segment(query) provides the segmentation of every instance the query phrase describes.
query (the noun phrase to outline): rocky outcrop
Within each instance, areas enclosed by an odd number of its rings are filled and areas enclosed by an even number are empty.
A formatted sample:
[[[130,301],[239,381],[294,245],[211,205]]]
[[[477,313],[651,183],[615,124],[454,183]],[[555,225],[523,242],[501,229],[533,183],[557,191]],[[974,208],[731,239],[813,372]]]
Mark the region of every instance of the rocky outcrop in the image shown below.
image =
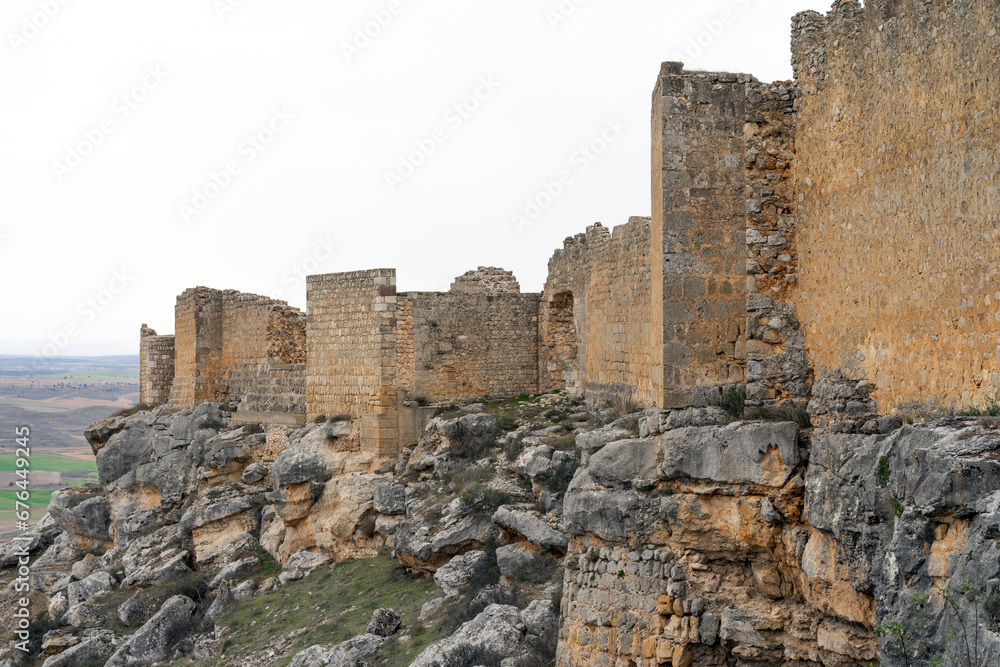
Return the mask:
[[[105,667],[121,667],[135,663],[148,664],[164,660],[178,641],[184,638],[191,627],[192,619],[196,606],[193,601],[183,596],[174,596],[165,601],[159,611],[122,645],[107,662]]]
[[[737,423],[721,426],[667,428],[657,437],[606,443],[575,476],[566,498],[565,517],[573,535],[567,566],[559,665],[594,665],[628,659],[638,665],[657,664],[790,663],[799,661],[829,665],[861,664],[880,659],[883,665],[903,664],[890,632],[880,639],[876,626],[898,621],[927,655],[941,654],[948,632],[975,625],[973,605],[966,603],[949,616],[937,588],[942,587],[961,600],[963,584],[988,594],[1000,580],[995,548],[1000,532],[1000,436],[975,420],[953,420],[904,427],[883,435],[818,435],[814,442],[802,438],[795,423]],[[926,599],[935,622],[921,624],[914,615],[913,599]],[[982,622],[981,652],[994,656],[1000,646]]]

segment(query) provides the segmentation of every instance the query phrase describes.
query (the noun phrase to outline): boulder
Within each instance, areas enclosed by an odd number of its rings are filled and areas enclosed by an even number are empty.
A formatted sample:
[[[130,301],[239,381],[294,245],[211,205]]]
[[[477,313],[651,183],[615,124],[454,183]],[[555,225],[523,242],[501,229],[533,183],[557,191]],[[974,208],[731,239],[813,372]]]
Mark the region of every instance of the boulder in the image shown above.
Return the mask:
[[[136,663],[150,663],[164,660],[169,656],[172,646],[186,636],[192,625],[192,617],[196,609],[195,603],[185,596],[177,595],[165,601],[159,611],[127,640],[108,661],[104,667],[122,667]]]
[[[71,571],[74,578],[81,581],[102,568],[101,560],[92,554],[87,554],[84,558],[73,565]]]
[[[559,611],[550,600],[543,599],[539,599],[531,602],[525,609],[521,611],[521,617],[529,634],[539,636],[550,630],[557,628],[559,620]]]
[[[406,515],[406,500],[405,487],[386,483],[375,485],[374,490],[373,506],[375,510],[382,514],[393,515]]]
[[[626,429],[615,426],[606,426],[595,430],[578,434],[576,437],[576,445],[587,454],[592,454],[611,442],[626,439],[632,437],[633,433]]]
[[[509,578],[516,578],[533,566],[537,554],[525,543],[518,543],[499,547],[496,551],[496,557],[498,566],[502,575]]]
[[[562,553],[567,551],[569,544],[569,536],[553,528],[545,521],[528,510],[518,510],[502,505],[493,515],[493,521],[506,531],[516,533],[536,545]]]
[[[57,592],[50,599],[47,608],[48,613],[50,617],[57,618],[63,615],[68,609],[68,600],[64,592]]]
[[[94,599],[101,594],[106,593],[111,591],[115,582],[111,575],[103,571],[99,571],[93,573],[81,581],[77,581],[69,584],[68,589],[68,603],[70,608],[74,607],[80,603]]]
[[[268,476],[270,472],[264,464],[256,462],[249,465],[242,473],[241,480],[244,484],[255,485],[264,481]]]
[[[554,449],[547,445],[538,445],[538,446],[526,448],[517,458],[513,466],[515,470],[531,478],[535,478],[550,467]]]
[[[323,554],[312,552],[299,552],[290,557],[284,566],[280,575],[280,584],[286,584],[291,581],[301,579],[307,576],[314,570],[330,562],[330,557]]]
[[[385,640],[383,636],[367,633],[358,636],[332,647],[325,647],[317,645],[310,647],[294,656],[288,667],[365,667],[370,663]]]
[[[99,628],[105,626],[105,619],[92,605],[87,602],[82,602],[74,606],[71,606],[64,616],[64,622],[76,628]]]
[[[140,621],[146,618],[154,609],[153,602],[144,591],[138,591],[119,606],[117,611],[117,615],[122,624],[128,627],[133,627]]]
[[[689,478],[727,483],[748,483],[779,487],[786,483],[799,463],[798,434],[799,426],[792,422],[736,422],[723,427],[687,427],[666,432],[661,436],[662,448],[662,462],[659,475],[668,478]]]
[[[256,589],[256,583],[252,580],[247,580],[233,588],[233,597],[238,601],[239,601],[253,597]]]
[[[593,454],[588,465],[588,474],[598,485],[618,487],[625,485],[636,487],[655,485],[658,481],[661,450],[658,439],[652,438],[620,440],[606,444],[601,450]]]
[[[252,556],[232,563],[222,568],[209,583],[209,588],[213,590],[219,587],[221,583],[226,582],[232,583],[246,578],[256,570],[260,563],[259,557]]]
[[[99,630],[91,636],[62,652],[52,656],[45,660],[41,667],[77,667],[81,665],[99,664],[108,659],[115,650],[114,641],[114,633],[109,630]]]
[[[81,552],[103,553],[112,542],[111,531],[111,515],[109,502],[102,489],[91,485],[81,487],[69,487],[53,492],[48,510],[56,521],[73,539],[75,545]]]
[[[367,633],[377,635],[381,637],[388,637],[395,633],[399,628],[402,622],[400,615],[394,610],[390,608],[381,608],[373,612],[372,616],[367,628]]]
[[[492,560],[489,554],[482,551],[471,551],[464,554],[455,556],[444,565],[438,569],[434,576],[435,583],[446,597],[456,596],[466,586],[475,579],[485,574],[492,565]]]
[[[236,601],[233,595],[228,581],[223,581],[218,588],[215,598],[205,614],[206,619],[213,621],[218,617],[232,610],[236,606]]]
[[[526,633],[526,628],[517,608],[512,606],[492,604],[472,620],[465,623],[452,635],[431,645],[419,654],[409,667],[431,667],[458,661],[463,652],[471,649],[490,653],[499,660],[514,654]]]

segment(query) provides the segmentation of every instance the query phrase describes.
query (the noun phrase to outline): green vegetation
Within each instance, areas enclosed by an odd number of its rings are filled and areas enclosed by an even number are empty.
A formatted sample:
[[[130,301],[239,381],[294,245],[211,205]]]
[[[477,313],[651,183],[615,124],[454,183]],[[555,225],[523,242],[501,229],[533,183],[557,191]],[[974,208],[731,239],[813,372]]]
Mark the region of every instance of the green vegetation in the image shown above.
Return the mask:
[[[891,473],[889,462],[887,457],[884,455],[880,457],[875,473],[876,485],[880,488],[886,488],[889,482]]]
[[[57,472],[72,470],[97,470],[96,461],[92,461],[60,455],[44,454],[36,452],[29,455],[30,470]],[[17,465],[18,456],[11,454],[0,455],[0,472],[11,472],[20,469]]]
[[[407,573],[391,555],[384,554],[372,560],[349,560],[328,568],[321,568],[305,579],[291,583],[271,593],[242,601],[237,608],[219,620],[220,624],[233,628],[225,652],[227,658],[212,663],[220,665],[240,665],[242,656],[267,648],[275,638],[299,628],[309,628],[293,640],[289,656],[315,644],[334,645],[365,632],[373,610],[389,606],[402,615],[404,627],[383,645],[378,664],[392,667],[409,665],[424,647],[444,636],[432,629],[419,626],[416,621],[422,605],[441,595],[431,579]],[[398,641],[402,634],[410,638],[404,642]],[[287,665],[290,657],[275,664]]]
[[[957,413],[958,416],[985,417],[996,417],[1000,416],[1000,405],[997,404],[995,400],[991,400],[986,408],[967,408]]]
[[[743,418],[745,414],[746,389],[737,389],[727,393],[723,398],[721,407],[731,416],[735,418]]]
[[[53,492],[52,490],[31,490],[30,497],[28,503],[31,508],[31,520],[35,520],[40,518],[47,508]],[[0,490],[0,521],[16,521],[16,503],[17,499],[15,495],[18,491],[17,489],[9,490]]]

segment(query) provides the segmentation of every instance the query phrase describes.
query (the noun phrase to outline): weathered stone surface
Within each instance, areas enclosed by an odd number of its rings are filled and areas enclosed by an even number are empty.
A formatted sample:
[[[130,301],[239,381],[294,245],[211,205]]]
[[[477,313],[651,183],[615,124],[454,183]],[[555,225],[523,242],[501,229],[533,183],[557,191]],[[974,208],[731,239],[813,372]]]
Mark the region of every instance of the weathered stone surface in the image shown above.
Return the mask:
[[[539,599],[531,602],[525,609],[521,611],[521,617],[529,634],[536,635],[541,635],[548,631],[557,627],[559,620],[559,611],[550,600],[543,599]]]
[[[131,597],[121,604],[117,611],[117,615],[122,624],[128,627],[132,627],[145,618],[155,610],[153,602],[144,591],[138,591]]]
[[[497,564],[502,575],[509,578],[515,578],[526,573],[532,566],[538,556],[531,548],[524,543],[517,543],[497,548],[496,553]]]
[[[90,637],[60,653],[46,659],[41,667],[77,667],[81,665],[98,663],[109,658],[115,650],[114,641],[114,633],[109,630],[101,630]]]
[[[588,454],[592,454],[611,442],[626,439],[634,435],[629,431],[620,427],[610,425],[592,431],[581,433],[576,436],[576,443],[579,448]]]
[[[150,663],[165,660],[174,644],[184,637],[191,627],[192,617],[196,609],[195,603],[186,597],[178,595],[170,598],[164,602],[159,611],[127,640],[106,663],[106,667],[123,667],[128,664],[141,663]]]
[[[383,637],[388,637],[395,633],[400,627],[402,620],[399,614],[394,610],[390,608],[376,609],[372,616],[367,629],[367,633]]]
[[[376,511],[382,514],[395,515],[406,515],[406,502],[405,487],[386,483],[375,485],[374,489],[373,506]]]
[[[280,575],[280,582],[283,584],[306,577],[314,570],[329,563],[331,558],[323,554],[312,552],[300,552],[290,557],[284,566]]]
[[[493,521],[499,526],[508,531],[518,534],[534,544],[562,553],[568,548],[569,540],[568,535],[554,528],[541,518],[526,510],[519,510],[502,505],[493,515]]]
[[[73,607],[80,603],[91,600],[103,593],[111,592],[114,584],[114,580],[109,573],[101,571],[93,573],[81,581],[77,581],[69,584],[67,594],[69,606]]]
[[[80,551],[94,553],[103,553],[112,540],[110,532],[111,524],[110,506],[102,490],[88,486],[86,487],[70,487],[53,492],[48,510],[57,523],[73,538],[75,545]]]
[[[517,607],[493,604],[488,607],[474,619],[462,625],[452,636],[431,645],[418,655],[409,667],[430,667],[447,662],[452,653],[461,646],[466,645],[483,648],[501,656],[511,656],[525,635],[526,629]]]
[[[332,647],[312,646],[293,657],[288,667],[364,667],[370,664],[384,641],[384,637],[375,634],[368,633],[358,636]]]
[[[797,440],[798,426],[790,422],[779,423],[765,422],[737,422],[723,427],[683,428],[666,432],[661,436],[663,455],[660,476],[667,478],[690,478],[730,483],[753,483],[777,487],[784,486],[800,461]]]
[[[218,587],[215,598],[205,613],[206,619],[213,621],[218,617],[234,609],[236,605],[236,600],[233,595],[229,582],[224,580]]]
[[[655,484],[658,480],[658,468],[661,458],[659,443],[653,438],[620,440],[606,444],[602,449],[591,456],[588,466],[588,473],[595,483],[606,486],[628,484],[636,487]]]
[[[464,554],[453,557],[447,563],[440,567],[434,575],[434,582],[446,597],[457,595],[470,581],[484,574],[492,564],[490,556],[482,551],[471,551]]]
[[[247,577],[255,571],[260,563],[260,559],[254,556],[253,556],[231,563],[222,568],[209,583],[210,589],[215,589],[224,581],[234,583]]]

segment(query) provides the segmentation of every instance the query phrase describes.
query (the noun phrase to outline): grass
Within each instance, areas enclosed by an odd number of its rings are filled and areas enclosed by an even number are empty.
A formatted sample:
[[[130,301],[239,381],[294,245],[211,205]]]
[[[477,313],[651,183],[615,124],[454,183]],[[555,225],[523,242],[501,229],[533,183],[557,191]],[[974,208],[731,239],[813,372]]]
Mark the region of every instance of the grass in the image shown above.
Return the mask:
[[[320,568],[305,579],[291,583],[271,593],[239,602],[234,610],[218,619],[220,624],[232,628],[224,658],[210,664],[239,666],[246,655],[265,649],[278,637],[300,628],[309,629],[294,639],[287,657],[274,663],[283,666],[289,663],[293,655],[315,644],[334,645],[365,632],[373,610],[389,606],[402,615],[404,627],[383,645],[375,664],[396,667],[408,666],[420,651],[441,637],[434,629],[421,627],[416,620],[423,604],[441,595],[431,579],[407,573],[388,553],[371,560],[348,560],[331,567]],[[399,642],[399,635],[409,635],[409,641]]]
[[[0,490],[0,520],[16,520],[13,513],[16,508],[16,504],[17,499],[15,493],[19,492],[19,489],[9,490]],[[44,509],[48,506],[53,490],[30,490],[30,495],[28,503],[32,509]]]
[[[90,461],[82,459],[52,454],[42,454],[37,452],[30,455],[29,459],[30,463],[29,470],[35,470],[53,472],[58,472],[70,470],[97,470],[96,461]],[[10,472],[18,470],[16,455],[0,455],[0,472]]]

